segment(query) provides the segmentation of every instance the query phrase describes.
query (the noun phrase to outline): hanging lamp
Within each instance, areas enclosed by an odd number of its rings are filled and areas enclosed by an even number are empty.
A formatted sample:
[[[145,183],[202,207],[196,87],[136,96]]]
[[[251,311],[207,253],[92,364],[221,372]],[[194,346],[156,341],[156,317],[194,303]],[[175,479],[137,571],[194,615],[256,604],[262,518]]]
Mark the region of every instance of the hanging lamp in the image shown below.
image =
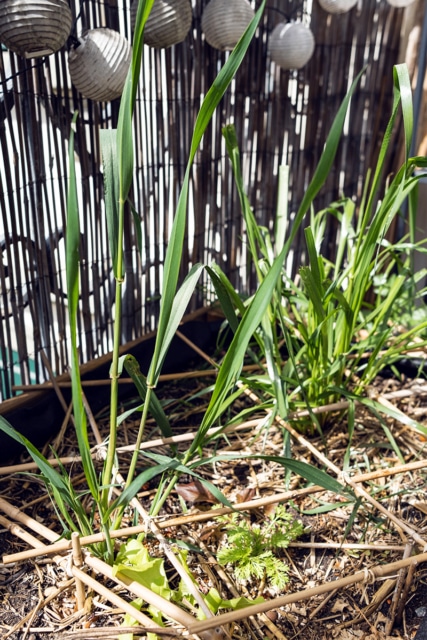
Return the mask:
[[[68,64],[72,83],[84,97],[97,101],[110,101],[119,97],[123,90],[131,59],[131,47],[128,41],[118,32],[107,28],[97,28],[86,31],[69,53]]]
[[[358,0],[318,0],[321,7],[327,12],[336,14],[345,13],[349,11],[357,4]]]
[[[67,0],[40,0],[36,1],[30,0],[0,0],[0,42],[12,51],[26,58],[33,58],[52,54],[61,49],[66,42],[70,34],[72,25],[72,14]]]
[[[388,3],[392,6],[398,8],[404,8],[408,6],[414,2],[414,0],[387,0]]]
[[[190,0],[155,0],[144,29],[144,43],[152,47],[159,48],[166,48],[184,41],[190,30],[192,22],[192,9]],[[131,19],[132,29],[134,28],[138,6],[138,0],[134,0],[131,6]]]
[[[233,49],[245,31],[255,14],[248,0],[210,0],[203,12],[201,24],[206,40],[211,46],[222,51]]]
[[[314,52],[315,44],[315,40],[312,32],[309,27],[300,22],[292,23],[279,23],[274,29],[269,38],[269,51],[272,60],[283,69],[300,69],[308,62]]]

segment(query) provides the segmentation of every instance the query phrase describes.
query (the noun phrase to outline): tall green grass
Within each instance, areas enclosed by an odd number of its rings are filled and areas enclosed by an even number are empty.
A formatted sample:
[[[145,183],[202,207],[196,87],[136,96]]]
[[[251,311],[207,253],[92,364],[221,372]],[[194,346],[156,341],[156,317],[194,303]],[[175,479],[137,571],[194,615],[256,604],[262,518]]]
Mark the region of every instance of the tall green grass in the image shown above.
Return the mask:
[[[208,123],[234,77],[255,34],[266,4],[263,0],[250,25],[224,65],[204,99],[195,123],[190,153],[166,253],[159,320],[153,356],[147,377],[143,376],[135,359],[128,355],[120,356],[121,302],[124,273],[123,252],[123,223],[131,208],[126,204],[134,170],[132,122],[143,50],[143,30],[154,0],[140,0],[135,27],[132,63],[122,97],[117,130],[100,132],[105,176],[106,210],[112,267],[116,281],[114,341],[111,369],[110,423],[102,472],[98,473],[92,459],[82,395],[77,344],[77,319],[79,296],[79,216],[72,133],[70,140],[70,177],[67,234],[67,272],[72,350],[72,390],[75,427],[87,485],[93,504],[88,514],[65,469],[55,470],[34,446],[0,417],[0,428],[25,446],[36,461],[47,484],[66,534],[74,530],[90,534],[96,516],[106,534],[107,544],[94,550],[112,563],[115,555],[108,533],[121,524],[124,510],[145,482],[157,476],[159,486],[150,510],[156,516],[183,472],[200,479],[219,500],[228,503],[216,487],[200,476],[199,468],[221,458],[204,459],[202,452],[211,427],[224,425],[223,417],[246,385],[260,393],[272,416],[285,417],[303,401],[309,408],[347,393],[357,373],[360,393],[379,366],[381,350],[386,349],[385,363],[410,344],[416,331],[392,340],[387,328],[392,308],[405,282],[399,274],[388,294],[368,311],[365,302],[374,274],[386,269],[397,251],[385,243],[387,229],[418,181],[412,169],[426,160],[407,159],[380,200],[378,192],[390,137],[401,103],[407,150],[411,132],[409,79],[404,67],[397,67],[394,75],[395,97],[390,121],[373,178],[368,179],[364,197],[357,210],[352,202],[344,199],[323,212],[313,213],[314,200],[331,170],[352,95],[360,78],[359,73],[337,114],[316,171],[291,226],[287,226],[287,212],[279,210],[274,238],[264,229],[258,227],[244,189],[237,141],[233,127],[225,127],[224,134],[240,197],[254,268],[258,277],[258,290],[246,301],[240,297],[218,265],[194,265],[181,285],[179,279],[187,214],[189,183],[194,158]],[[196,436],[186,451],[169,455],[139,451],[148,416],[152,415],[165,436],[171,434],[169,419],[154,393],[168,349],[204,268],[208,272],[233,333]],[[128,468],[122,469],[116,455],[118,427],[118,380],[124,368],[130,375],[141,398],[141,419],[134,452]],[[309,264],[301,269],[299,284],[288,280],[284,267],[297,232],[304,221]],[[274,461],[314,483],[340,493],[345,489],[321,470],[288,458],[274,457]],[[341,233],[335,265],[329,263],[321,252],[323,233],[330,214],[339,219]],[[264,376],[243,378],[241,369],[248,353],[266,367]],[[374,349],[365,374],[360,373],[362,351]],[[279,201],[287,205],[286,179],[282,180]],[[137,464],[143,455],[148,464],[146,470],[136,475]],[[374,342],[364,344],[359,337],[364,327]],[[134,214],[135,236],[140,239],[139,217]],[[124,486],[117,487],[117,470],[125,477]],[[350,360],[354,364],[352,377],[347,374]]]
[[[362,74],[356,78],[333,123],[317,168],[293,222],[288,223],[286,182],[282,181],[278,199],[283,209],[278,210],[274,239],[267,230],[259,227],[245,192],[240,164],[240,156],[234,127],[226,127],[223,131],[241,202],[253,267],[261,284],[271,272],[274,256],[280,254],[283,266],[267,311],[255,336],[255,345],[252,352],[265,370],[265,375],[246,378],[245,382],[263,398],[274,412],[284,418],[301,407],[310,409],[354,395],[360,396],[380,371],[397,360],[426,329],[426,322],[404,331],[396,331],[396,307],[402,297],[408,302],[408,290],[413,291],[417,276],[410,271],[414,251],[421,249],[404,238],[395,243],[387,242],[387,232],[408,198],[412,195],[421,176],[414,168],[427,166],[426,158],[408,158],[413,131],[412,105],[410,79],[405,65],[397,65],[393,71],[394,98],[390,117],[375,170],[367,175],[362,200],[357,204],[345,196],[322,211],[315,212],[315,198],[329,174],[342,134],[343,126],[352,95]],[[404,164],[381,192],[381,185],[399,109],[402,113],[405,153]],[[233,329],[237,326],[236,316],[245,312],[246,304],[232,289],[225,273],[214,266],[214,276],[228,321]],[[284,268],[293,240],[303,225],[308,265],[300,267],[297,278],[290,280]],[[338,223],[336,255],[333,261],[322,253],[325,231],[333,218]],[[386,295],[376,296],[372,305],[373,283],[383,279],[389,284]],[[301,428],[321,428],[320,420],[312,412],[310,418],[298,423]]]
[[[96,511],[107,535],[107,548],[101,551],[110,563],[113,558],[113,550],[108,535],[108,530],[119,527],[124,509],[147,478],[158,474],[162,471],[175,473],[179,463],[174,459],[163,460],[154,468],[134,479],[140,444],[149,412],[154,416],[165,435],[171,434],[168,420],[154,392],[168,348],[187,306],[202,271],[203,265],[195,265],[179,288],[178,283],[186,222],[189,184],[192,164],[201,140],[214,112],[237,71],[254,36],[265,7],[264,0],[241,39],[229,56],[203,101],[195,123],[189,157],[165,258],[162,295],[155,347],[147,378],[142,375],[135,360],[129,356],[120,358],[121,312],[122,287],[124,278],[123,245],[124,218],[127,213],[127,201],[133,175],[133,145],[132,118],[136,100],[143,50],[143,30],[154,0],[140,0],[135,25],[132,61],[121,100],[117,130],[100,132],[105,177],[106,211],[112,267],[116,283],[113,356],[110,373],[111,379],[110,426],[102,475],[98,477],[91,455],[79,373],[77,334],[77,320],[79,297],[79,218],[76,177],[74,162],[73,133],[71,135],[69,161],[70,168],[67,233],[67,281],[69,296],[69,318],[72,348],[72,393],[75,427],[87,483],[95,507],[88,516],[81,505],[81,498],[73,489],[65,470],[56,471],[31,443],[13,429],[4,419],[0,418],[0,428],[25,446],[39,466],[50,489],[66,530],[79,530],[88,534]],[[144,403],[139,432],[135,442],[135,451],[128,469],[123,471],[126,478],[124,490],[119,498],[113,498],[112,491],[116,482],[116,472],[119,466],[116,456],[118,420],[118,380],[123,368],[131,375]],[[244,326],[245,332],[238,344],[238,357],[243,359],[245,346],[261,312],[255,309],[249,316]],[[240,367],[234,365],[231,376],[221,376],[222,398],[237,378]],[[203,433],[214,420],[215,412],[211,408],[209,419],[205,420]],[[155,502],[154,508],[158,509],[168,491]],[[135,214],[136,237],[140,237],[138,218]],[[267,284],[263,290],[269,298],[271,287],[265,291]]]

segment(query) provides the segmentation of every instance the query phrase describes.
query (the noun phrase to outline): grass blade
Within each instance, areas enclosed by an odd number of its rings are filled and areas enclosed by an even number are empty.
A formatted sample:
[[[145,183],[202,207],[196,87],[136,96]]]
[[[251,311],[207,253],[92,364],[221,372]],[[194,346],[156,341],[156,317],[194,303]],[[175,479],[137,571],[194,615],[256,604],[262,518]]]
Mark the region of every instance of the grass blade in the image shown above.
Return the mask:
[[[285,252],[284,248],[268,272],[246,311],[236,331],[219,370],[215,386],[208,406],[196,437],[189,451],[189,456],[203,443],[206,433],[219,417],[223,410],[223,404],[228,394],[238,379],[246,352],[249,341],[255,331],[261,322],[269,304],[282,269]]]
[[[102,129],[100,132],[100,143],[102,155],[104,182],[104,196],[107,227],[107,232],[114,276],[118,278],[117,267],[117,244],[119,221],[118,203],[119,201],[119,190],[118,177],[116,169],[117,165],[117,137],[116,130]]]
[[[302,221],[310,207],[315,197],[328,177],[341,139],[341,135],[351,98],[360,79],[365,70],[362,70],[356,77],[352,84],[350,89],[343,101],[334,120],[326,141],[325,146],[313,177],[305,193],[292,225],[290,232],[285,244],[287,254],[290,247],[297,233]]]
[[[145,376],[141,372],[139,364],[135,357],[129,354],[126,354],[119,359],[119,374],[124,366],[128,374],[132,379],[141,399],[145,402],[148,390]],[[170,437],[174,434],[171,429],[169,421],[157,396],[152,392],[150,395],[150,404],[149,408],[151,413],[159,427],[164,437]]]
[[[194,157],[205,131],[215,110],[237,71],[244,57],[257,28],[265,7],[265,0],[263,0],[254,18],[219,73],[204,99],[196,120],[188,162],[169,241],[164,264],[162,297],[156,342],[151,366],[146,380],[151,387],[157,384],[163,342],[169,330],[168,325],[172,318],[173,303],[176,291],[180,268],[186,222],[186,217],[190,172]]]
[[[258,454],[245,456],[248,459],[259,459],[274,462],[283,466],[297,475],[301,476],[311,484],[321,486],[328,491],[347,496],[352,495],[352,491],[324,471],[314,466],[304,462],[280,456],[274,456]],[[241,454],[222,454],[203,460],[204,464],[212,463],[220,461],[225,461],[241,459]]]
[[[158,357],[157,370],[155,375],[156,380],[160,374],[163,363],[168,351],[171,342],[186,310],[204,268],[202,264],[196,264],[191,269],[175,296],[173,302],[171,310],[170,320],[166,327]]]
[[[73,118],[73,126],[70,133],[69,152],[69,185],[67,201],[66,261],[66,272],[71,350],[71,373],[73,410],[75,427],[82,463],[89,489],[95,501],[99,500],[99,493],[97,477],[90,451],[87,429],[87,422],[86,415],[83,405],[83,396],[80,376],[77,334],[77,319],[79,300],[79,251],[80,237],[79,214],[74,156],[74,128],[77,118],[77,112]]]

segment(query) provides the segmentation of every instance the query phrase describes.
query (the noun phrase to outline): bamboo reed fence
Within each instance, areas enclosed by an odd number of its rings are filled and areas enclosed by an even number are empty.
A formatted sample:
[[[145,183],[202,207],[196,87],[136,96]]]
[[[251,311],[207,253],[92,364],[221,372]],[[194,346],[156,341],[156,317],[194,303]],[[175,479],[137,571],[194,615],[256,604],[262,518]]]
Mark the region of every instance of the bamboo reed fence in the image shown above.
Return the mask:
[[[260,29],[238,74],[207,131],[193,168],[182,277],[195,262],[219,262],[239,291],[250,294],[256,285],[247,258],[245,230],[220,128],[234,121],[242,153],[243,169],[249,197],[259,223],[272,231],[276,214],[279,165],[288,164],[290,177],[289,208],[291,221],[316,166],[334,116],[355,74],[366,65],[366,72],[351,105],[345,133],[334,167],[315,206],[320,209],[343,193],[359,197],[367,170],[374,164],[391,107],[393,64],[404,59],[409,50],[415,72],[417,44],[415,29],[420,27],[424,0],[418,0],[406,9],[395,9],[384,0],[365,0],[347,14],[329,15],[313,0],[269,0]],[[81,358],[86,362],[111,350],[114,299],[103,205],[103,185],[98,129],[116,126],[119,102],[100,103],[82,98],[69,81],[66,47],[50,57],[26,59],[2,49],[0,58],[0,399],[13,396],[15,384],[46,381],[46,357],[57,375],[68,366],[67,309],[64,266],[68,142],[73,112],[79,111],[76,135],[76,156],[79,170],[81,217],[81,309],[79,323]],[[142,220],[142,254],[138,252],[130,213],[125,231],[126,274],[123,310],[123,343],[155,327],[161,289],[163,260],[174,211],[186,165],[196,112],[226,55],[207,44],[201,31],[201,17],[208,0],[192,0],[193,23],[185,42],[164,50],[146,46],[134,123],[136,168],[131,197]],[[277,22],[300,19],[312,28],[317,46],[312,58],[301,71],[283,71],[274,64],[268,54],[268,38]],[[130,0],[71,0],[74,38],[92,27],[107,26],[131,38]],[[211,303],[213,296],[207,280],[201,282],[192,302],[192,309]],[[289,272],[293,274],[304,260],[303,237],[296,237]],[[328,229],[328,250],[335,250],[335,229]],[[399,154],[399,136],[389,170],[395,169]]]

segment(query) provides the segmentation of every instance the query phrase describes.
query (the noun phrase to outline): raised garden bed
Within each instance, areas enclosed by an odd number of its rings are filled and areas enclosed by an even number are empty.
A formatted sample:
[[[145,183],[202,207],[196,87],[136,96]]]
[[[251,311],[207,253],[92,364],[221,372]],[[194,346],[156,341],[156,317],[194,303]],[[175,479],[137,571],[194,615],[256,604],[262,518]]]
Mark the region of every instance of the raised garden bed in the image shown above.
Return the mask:
[[[44,384],[24,387],[25,393],[0,403],[0,412],[17,430],[28,438],[37,446],[43,446],[59,432],[71,399],[71,383],[69,374],[63,374]],[[107,354],[81,366],[81,374],[85,395],[92,412],[97,413],[109,403],[109,372],[111,361],[111,354]],[[196,347],[211,352],[215,347],[218,332],[222,318],[212,310],[201,309],[184,317],[180,332],[183,337],[190,337]],[[167,355],[163,370],[166,375],[196,364],[200,357],[194,349],[188,345],[182,337],[176,336]],[[123,346],[120,352],[132,354],[138,361],[143,373],[147,373],[154,346],[155,332],[151,332],[138,339]],[[11,461],[23,452],[23,448],[0,431],[0,463]],[[133,382],[124,376],[120,386],[120,399],[123,401],[135,392]]]
[[[262,406],[248,421],[231,422],[223,437],[209,441],[204,456],[223,456],[212,466],[202,467],[200,473],[224,494],[234,508],[219,505],[215,496],[189,476],[183,476],[157,519],[146,519],[158,480],[148,481],[138,493],[139,522],[125,520],[115,539],[124,544],[148,532],[143,548],[154,558],[163,562],[171,597],[165,599],[124,574],[117,575],[104,561],[84,553],[84,566],[79,566],[79,548],[86,549],[89,541],[83,537],[74,552],[74,560],[70,563],[71,541],[58,539],[62,531],[33,463],[1,468],[0,522],[5,531],[2,536],[2,632],[5,638],[115,638],[130,630],[122,626],[130,601],[139,598],[166,613],[166,629],[157,630],[158,637],[233,638],[367,639],[412,638],[420,623],[425,600],[423,540],[426,525],[424,439],[402,420],[406,415],[422,421],[427,413],[427,385],[422,381],[403,378],[399,381],[392,378],[377,380],[371,390],[381,402],[390,402],[401,410],[402,421],[387,421],[403,460],[392,450],[380,423],[361,406],[356,409],[356,427],[350,450],[347,424],[338,412],[327,433],[328,449],[321,437],[303,437],[288,423],[277,421],[268,427]],[[219,321],[201,314],[184,324],[182,333],[195,340],[195,323],[203,325],[203,339],[188,354],[185,364],[178,352],[179,338],[168,365],[171,374],[159,388],[159,398],[168,405],[173,421],[173,439],[161,438],[153,422],[141,449],[169,456],[171,442],[184,451],[197,429],[207,401],[203,392],[215,370],[208,361],[214,352]],[[238,563],[219,564],[220,551],[233,545],[232,509],[237,526],[244,526],[253,533],[263,531],[281,504],[293,522],[300,520],[305,530],[285,548],[274,548],[274,558],[289,567],[287,585],[276,587],[267,573],[239,578]],[[285,434],[291,434],[292,458],[329,470],[330,475],[342,481],[346,451],[348,482],[359,503],[308,482],[277,462],[284,452]],[[200,594],[205,595],[214,588],[227,605],[212,619],[196,620],[195,603],[190,595],[178,597],[180,579],[169,555],[180,547],[188,549],[187,562]],[[68,422],[55,446],[76,487],[84,487],[73,428]],[[94,410],[101,397],[94,392],[91,398],[93,447],[108,433],[107,398]],[[123,423],[117,448],[120,457],[128,456],[137,428],[136,420],[130,417]],[[147,637],[144,629],[156,627],[144,604],[138,617],[137,637]],[[146,355],[149,339],[138,345]],[[127,408],[129,399],[126,391],[120,402]],[[244,401],[252,405],[256,400],[252,395]],[[94,380],[100,371],[88,373]],[[184,371],[196,363],[195,370]]]

